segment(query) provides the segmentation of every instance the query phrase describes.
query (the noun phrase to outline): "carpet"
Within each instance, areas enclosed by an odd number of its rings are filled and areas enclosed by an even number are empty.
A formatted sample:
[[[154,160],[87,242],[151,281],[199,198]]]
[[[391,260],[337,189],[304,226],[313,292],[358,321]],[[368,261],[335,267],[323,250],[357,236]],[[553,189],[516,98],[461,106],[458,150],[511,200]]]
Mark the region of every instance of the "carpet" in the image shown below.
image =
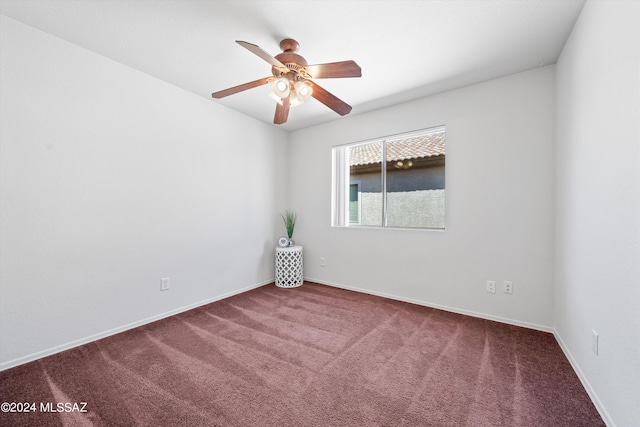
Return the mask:
[[[313,283],[307,281],[300,288],[280,289],[271,284],[29,363],[0,372],[0,402],[13,402],[13,409],[21,412],[0,412],[0,425],[7,426],[464,426],[601,426],[605,425],[552,334]]]

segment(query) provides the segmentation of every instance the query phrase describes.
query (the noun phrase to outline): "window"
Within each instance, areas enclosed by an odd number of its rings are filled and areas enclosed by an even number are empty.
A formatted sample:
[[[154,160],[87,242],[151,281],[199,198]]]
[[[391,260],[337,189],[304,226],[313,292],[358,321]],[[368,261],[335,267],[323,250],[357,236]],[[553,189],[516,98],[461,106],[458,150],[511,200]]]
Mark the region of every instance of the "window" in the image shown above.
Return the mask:
[[[334,147],[333,156],[332,226],[354,226],[441,229],[445,228],[445,127],[434,128],[387,137],[369,141]]]

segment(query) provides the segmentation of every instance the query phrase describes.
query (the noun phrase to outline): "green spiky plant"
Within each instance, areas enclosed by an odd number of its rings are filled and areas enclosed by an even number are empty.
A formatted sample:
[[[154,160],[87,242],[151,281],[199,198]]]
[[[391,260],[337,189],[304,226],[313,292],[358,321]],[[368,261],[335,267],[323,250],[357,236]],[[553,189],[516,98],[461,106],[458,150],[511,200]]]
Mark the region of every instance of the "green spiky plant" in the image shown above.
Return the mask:
[[[296,219],[296,213],[290,210],[286,210],[285,212],[280,215],[282,216],[287,232],[288,238],[291,239],[293,235]]]

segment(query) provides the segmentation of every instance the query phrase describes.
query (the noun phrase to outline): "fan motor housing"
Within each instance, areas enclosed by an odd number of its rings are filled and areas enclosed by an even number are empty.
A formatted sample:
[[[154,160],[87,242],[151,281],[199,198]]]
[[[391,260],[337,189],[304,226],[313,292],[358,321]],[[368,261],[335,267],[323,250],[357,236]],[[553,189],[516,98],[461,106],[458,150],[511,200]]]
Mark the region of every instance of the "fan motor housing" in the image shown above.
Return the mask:
[[[296,76],[289,76],[295,78],[299,72],[301,67],[304,67],[308,65],[307,61],[300,55],[296,53],[301,45],[294,39],[283,39],[280,43],[280,47],[283,52],[275,56],[275,58],[287,67],[291,71],[287,74],[293,72]],[[277,76],[285,74],[273,67],[273,74]]]
[[[279,54],[274,57],[284,64],[292,63],[299,66],[304,66],[308,65],[306,61],[302,56],[295,53],[289,52],[285,52]]]

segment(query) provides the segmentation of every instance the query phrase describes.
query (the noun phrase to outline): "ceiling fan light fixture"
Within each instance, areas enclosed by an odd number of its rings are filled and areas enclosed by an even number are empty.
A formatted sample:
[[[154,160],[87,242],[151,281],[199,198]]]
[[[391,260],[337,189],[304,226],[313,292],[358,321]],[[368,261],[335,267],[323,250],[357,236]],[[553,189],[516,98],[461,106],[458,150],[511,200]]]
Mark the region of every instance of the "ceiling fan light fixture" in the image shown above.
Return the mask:
[[[307,61],[301,56],[296,53],[300,45],[294,39],[286,39],[281,41],[280,46],[283,52],[274,57],[256,45],[242,40],[236,40],[237,43],[270,64],[273,76],[266,77],[212,93],[213,98],[218,99],[263,85],[271,85],[272,92],[268,95],[277,102],[273,123],[278,125],[286,123],[290,107],[302,104],[311,96],[335,112],[342,116],[350,113],[352,107],[309,79],[361,77],[361,68],[352,60],[321,64],[308,65]]]
[[[273,92],[274,95],[279,98],[285,98],[289,95],[290,91],[290,84],[288,79],[282,77],[274,80],[272,84]]]
[[[303,81],[300,81],[295,83],[294,87],[297,99],[301,103],[302,103],[311,97],[313,90],[311,86],[307,83]]]
[[[304,101],[300,101],[296,93],[295,92],[291,92],[289,97],[290,99],[290,107],[296,107],[302,104],[303,102]]]
[[[269,94],[269,98],[270,97],[278,103],[278,104],[283,105],[283,98],[278,97],[274,92],[270,92]]]

